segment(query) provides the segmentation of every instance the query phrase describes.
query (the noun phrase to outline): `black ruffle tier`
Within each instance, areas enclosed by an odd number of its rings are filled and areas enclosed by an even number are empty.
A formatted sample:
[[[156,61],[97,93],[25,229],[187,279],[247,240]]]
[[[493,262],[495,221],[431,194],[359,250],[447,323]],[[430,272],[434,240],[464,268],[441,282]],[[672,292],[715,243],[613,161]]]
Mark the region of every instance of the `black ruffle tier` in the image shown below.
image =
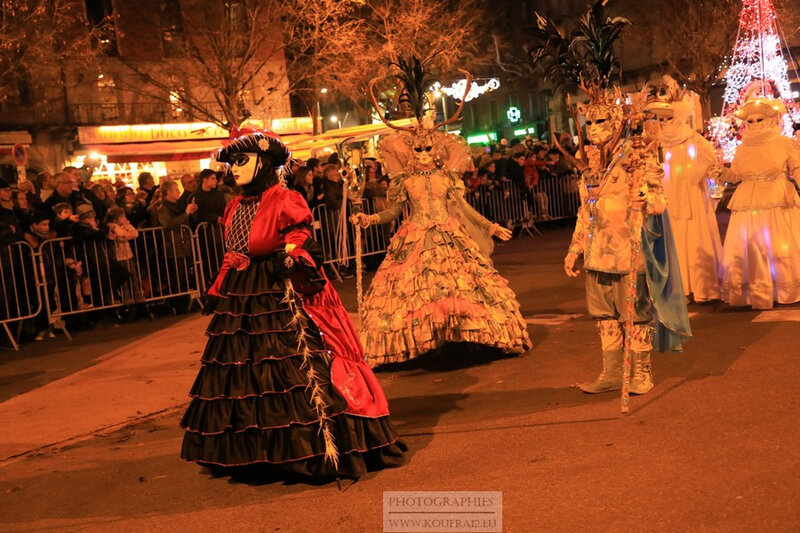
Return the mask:
[[[304,366],[304,356],[298,348],[299,329],[291,324],[292,313],[284,301],[285,283],[270,257],[252,259],[250,266],[244,271],[230,270],[223,282],[220,292],[224,297],[219,303],[207,329],[208,341],[202,357],[202,366],[190,392],[192,400],[180,423],[185,430],[181,454],[185,460],[222,466],[263,465],[275,466],[275,470],[313,477],[342,476],[356,477],[374,469],[401,465],[405,460],[405,448],[392,427],[388,417],[370,418],[348,415],[346,401],[330,382],[330,355],[322,342],[319,330],[307,316],[306,343],[311,352],[308,365]],[[308,366],[313,368],[329,421],[328,425],[338,452],[338,468],[325,459],[325,442],[308,383]]]

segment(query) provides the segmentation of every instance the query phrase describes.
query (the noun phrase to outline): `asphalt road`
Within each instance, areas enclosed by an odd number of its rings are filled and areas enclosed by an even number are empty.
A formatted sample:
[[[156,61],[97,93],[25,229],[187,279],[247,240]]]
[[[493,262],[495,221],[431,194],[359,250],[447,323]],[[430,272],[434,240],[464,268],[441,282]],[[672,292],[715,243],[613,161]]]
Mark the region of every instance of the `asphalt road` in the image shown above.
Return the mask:
[[[599,344],[593,323],[585,314],[582,279],[566,279],[560,265],[570,234],[565,228],[547,230],[543,236],[515,240],[497,249],[495,263],[517,292],[534,341],[534,349],[519,357],[499,359],[450,356],[377,373],[390,401],[394,423],[410,449],[412,459],[406,467],[369,474],[354,483],[316,485],[230,481],[179,460],[181,432],[177,425],[194,370],[197,346],[202,346],[202,317],[195,316],[122,326],[102,333],[81,332],[72,343],[61,341],[25,347],[20,355],[0,354],[0,410],[38,395],[49,401],[48,391],[69,390],[62,382],[98,367],[112,367],[133,352],[126,343],[167,365],[181,366],[183,385],[169,385],[180,400],[153,417],[154,408],[117,426],[107,425],[54,445],[31,446],[31,451],[0,461],[0,531],[382,531],[382,492],[398,490],[462,490],[503,491],[503,531],[755,531],[800,529],[800,455],[797,442],[800,363],[800,305],[765,313],[731,309],[721,304],[691,306],[694,337],[683,354],[654,356],[657,387],[646,396],[632,398],[632,413],[621,417],[617,393],[587,396],[571,385],[595,377],[600,367]],[[91,416],[76,414],[75,407],[53,396],[49,407],[32,409],[29,416],[67,426]],[[186,337],[184,353],[147,334],[164,327]],[[355,310],[354,281],[338,285],[349,309]],[[114,394],[125,395],[124,381],[114,382]],[[16,430],[4,423],[0,443]]]

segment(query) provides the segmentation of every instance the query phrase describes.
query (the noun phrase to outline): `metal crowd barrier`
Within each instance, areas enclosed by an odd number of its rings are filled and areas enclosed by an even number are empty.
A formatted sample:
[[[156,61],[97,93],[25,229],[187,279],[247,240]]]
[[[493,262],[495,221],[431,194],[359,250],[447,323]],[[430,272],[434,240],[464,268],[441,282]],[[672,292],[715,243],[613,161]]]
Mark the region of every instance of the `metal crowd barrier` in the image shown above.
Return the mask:
[[[514,228],[536,221],[544,221],[572,217],[576,216],[580,203],[577,178],[569,175],[554,177],[542,177],[534,188],[523,188],[509,182],[498,184],[487,190],[467,191],[466,196],[468,203],[489,220]]]
[[[533,195],[536,201],[537,209],[537,218],[541,220],[559,219],[576,216],[580,204],[579,189],[579,181],[576,175],[564,175],[560,176],[545,176],[541,177],[536,187],[533,188]]]
[[[217,224],[210,224],[206,222],[202,222],[197,227],[195,231],[195,254],[198,262],[196,266],[199,278],[198,282],[203,294],[215,280],[216,275],[222,264],[225,252],[224,226]]]
[[[524,191],[514,184],[506,182],[495,186],[489,189],[479,189],[475,191],[467,191],[465,195],[466,200],[474,209],[489,220],[513,229],[534,220],[530,206],[526,201]]]
[[[577,179],[568,175],[541,179],[537,186],[531,189],[523,189],[510,182],[499,184],[489,190],[465,193],[467,202],[482,215],[492,221],[513,229],[521,228],[538,232],[532,222],[574,217],[580,205]],[[339,228],[340,218],[338,211],[330,210],[324,204],[314,208],[314,237],[322,247],[326,264],[346,264],[355,257],[354,246],[354,228],[349,224],[346,232],[347,252],[344,256],[339,252],[343,235]],[[371,226],[362,232],[362,257],[384,253],[392,234],[402,221],[402,216],[393,224]],[[372,201],[363,199],[363,212],[370,214],[375,212]],[[408,216],[406,208],[403,216]]]
[[[355,258],[355,227],[348,222],[345,234],[341,233],[340,222],[340,212],[336,210],[331,210],[324,204],[313,208],[313,224],[314,238],[323,248],[324,264],[347,264]],[[392,232],[391,230],[392,224],[385,224],[381,225],[374,225],[362,230],[362,258],[385,253]],[[376,213],[372,199],[362,198],[362,213],[371,214]],[[341,238],[346,238],[347,252],[344,256],[338,252],[341,246]],[[348,200],[347,208],[349,214],[352,210],[352,202]]]
[[[224,231],[222,225],[202,223],[193,232],[187,225],[172,229],[158,228],[140,229],[138,237],[129,242],[134,257],[127,261],[116,261],[113,240],[90,241],[61,238],[44,241],[36,251],[26,241],[0,247],[0,323],[16,349],[19,345],[9,326],[38,317],[46,326],[59,328],[69,337],[64,318],[98,310],[112,309],[136,303],[147,303],[185,296],[190,307],[215,279],[225,254]],[[576,179],[567,176],[541,179],[534,189],[523,189],[510,183],[503,183],[488,191],[466,193],[467,202],[486,218],[511,228],[521,227],[529,231],[534,220],[545,220],[575,216],[580,203]],[[355,229],[348,223],[345,233],[339,232],[340,214],[322,205],[313,210],[313,236],[322,247],[325,265],[347,264],[355,258]],[[394,232],[408,212],[407,205],[403,214],[393,223],[372,226],[362,231],[362,257],[384,254]],[[375,208],[372,199],[362,199],[363,213],[374,214]],[[347,245],[345,254],[340,253],[343,237]],[[338,270],[333,268],[334,275],[339,276]]]
[[[35,260],[35,250],[26,242],[17,242],[0,247],[0,322],[14,349],[19,349],[17,339],[19,335],[19,329],[15,335],[11,330],[11,326],[16,324],[20,329],[25,320],[39,316],[42,310],[42,304],[39,292],[39,281],[40,277],[37,272]]]
[[[113,240],[95,241],[61,238],[44,241],[37,255],[44,278],[44,302],[50,327],[58,327],[69,337],[63,318],[98,310],[106,310],[133,304],[154,302],[182,296],[188,297],[188,307],[194,301],[200,302],[200,285],[196,271],[198,261],[195,250],[193,233],[187,225],[172,229],[160,228],[139,229],[137,239],[129,241],[133,257],[124,261],[117,261],[113,248],[115,244]]]

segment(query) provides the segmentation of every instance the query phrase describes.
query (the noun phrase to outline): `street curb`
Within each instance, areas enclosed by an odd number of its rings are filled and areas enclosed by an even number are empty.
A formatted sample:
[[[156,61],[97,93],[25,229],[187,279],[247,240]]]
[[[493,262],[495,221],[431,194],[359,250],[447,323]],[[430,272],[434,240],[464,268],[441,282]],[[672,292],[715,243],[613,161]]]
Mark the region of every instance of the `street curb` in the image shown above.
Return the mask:
[[[146,414],[141,415],[126,421],[102,427],[83,434],[72,437],[64,440],[51,443],[4,458],[0,460],[0,467],[6,466],[28,457],[39,455],[56,448],[55,453],[62,449],[88,440],[96,436],[100,436],[116,432],[149,420],[165,415],[173,413],[181,412],[187,408],[188,401],[178,405],[172,406],[161,410]]]

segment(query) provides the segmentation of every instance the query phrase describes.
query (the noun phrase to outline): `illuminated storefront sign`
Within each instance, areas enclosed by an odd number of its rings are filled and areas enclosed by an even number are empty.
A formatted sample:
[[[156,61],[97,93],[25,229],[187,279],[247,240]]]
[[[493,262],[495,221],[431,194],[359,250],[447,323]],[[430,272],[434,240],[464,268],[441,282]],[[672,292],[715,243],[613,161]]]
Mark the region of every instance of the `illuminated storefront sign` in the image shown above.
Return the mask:
[[[276,133],[284,135],[293,134],[313,134],[313,121],[311,117],[290,117],[288,118],[284,118],[272,119],[271,122],[270,130]]]
[[[531,127],[516,129],[512,132],[515,137],[525,136],[531,134],[535,134],[536,130],[535,131],[535,127],[531,126]]]
[[[469,136],[466,138],[468,144],[487,144],[497,140],[496,134],[492,132],[487,133],[480,133]]]
[[[84,145],[92,144],[132,143],[143,142],[219,139],[228,138],[228,131],[212,123],[179,123],[177,124],[145,124],[87,127],[78,127],[79,142]]]
[[[79,142],[85,145],[123,143],[140,143],[166,141],[178,141],[224,139],[229,138],[229,131],[215,124],[197,122],[193,123],[157,124],[144,124],[86,127],[78,127]],[[271,120],[269,130],[279,134],[290,134],[311,133],[313,129],[313,120],[309,117],[290,117]]]
[[[514,106],[510,106],[507,110],[506,114],[508,119],[511,123],[516,123],[520,121],[522,117],[522,114],[520,109]]]

